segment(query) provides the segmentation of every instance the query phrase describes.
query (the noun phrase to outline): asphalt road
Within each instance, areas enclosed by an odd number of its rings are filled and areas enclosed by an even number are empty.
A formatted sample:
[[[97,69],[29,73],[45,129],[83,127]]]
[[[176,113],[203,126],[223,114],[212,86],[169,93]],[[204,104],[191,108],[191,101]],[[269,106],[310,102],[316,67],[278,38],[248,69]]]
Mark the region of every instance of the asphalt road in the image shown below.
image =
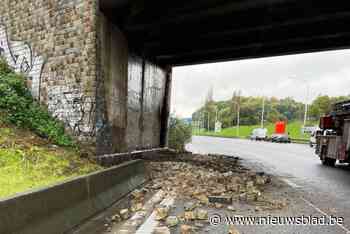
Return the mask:
[[[297,144],[283,144],[267,142],[259,142],[246,140],[222,138],[194,136],[192,142],[187,145],[187,149],[195,153],[212,153],[238,156],[243,159],[243,163],[255,168],[280,177],[291,185],[295,189],[299,191],[302,199],[305,199],[309,206],[314,206],[315,213],[322,213],[344,218],[344,225],[336,233],[346,233],[350,228],[350,167],[346,165],[338,165],[334,168],[321,165],[320,161],[314,152],[314,149],[307,145]]]

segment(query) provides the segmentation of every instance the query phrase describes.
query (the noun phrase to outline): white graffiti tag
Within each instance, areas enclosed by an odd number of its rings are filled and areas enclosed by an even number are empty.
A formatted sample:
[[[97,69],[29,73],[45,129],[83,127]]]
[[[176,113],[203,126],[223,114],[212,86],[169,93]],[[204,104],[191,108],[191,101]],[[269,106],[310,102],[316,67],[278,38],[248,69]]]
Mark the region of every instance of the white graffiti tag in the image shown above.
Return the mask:
[[[33,97],[38,99],[40,94],[40,85],[41,75],[44,64],[44,59],[40,56],[34,55],[30,46],[28,43],[17,41],[10,41],[7,34],[6,27],[0,23],[0,56],[5,58],[8,64],[17,72],[24,73],[28,78],[30,82],[31,86],[31,90]]]

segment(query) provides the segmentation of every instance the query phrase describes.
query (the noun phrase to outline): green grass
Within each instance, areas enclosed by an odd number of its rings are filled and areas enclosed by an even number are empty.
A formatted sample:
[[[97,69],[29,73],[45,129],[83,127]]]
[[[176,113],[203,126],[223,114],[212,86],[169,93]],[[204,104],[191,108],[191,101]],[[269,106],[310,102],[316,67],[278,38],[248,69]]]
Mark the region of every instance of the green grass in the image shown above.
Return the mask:
[[[251,125],[247,126],[240,126],[239,131],[239,135],[237,135],[237,130],[235,127],[222,129],[221,133],[217,133],[210,131],[210,132],[203,130],[200,131],[196,130],[193,131],[193,135],[212,136],[230,137],[233,138],[245,138],[249,137],[252,132],[254,128],[260,128],[260,125]],[[301,129],[303,124],[302,122],[294,121],[296,122],[291,122],[287,124],[287,132],[289,132],[289,136],[293,139],[309,139],[310,135],[306,134],[305,135],[301,134]],[[268,130],[268,135],[271,135],[274,131],[274,124],[270,123],[265,126]]]
[[[84,152],[81,151],[70,135],[66,134],[63,123],[52,117],[45,107],[39,105],[32,97],[26,85],[26,78],[12,71],[6,63],[0,57],[0,197],[2,198],[32,189],[56,183],[74,177],[86,174],[101,169],[96,163],[88,159],[89,155],[88,147],[84,147]]]
[[[2,198],[32,189],[41,187],[57,183],[61,181],[101,169],[101,167],[87,159],[82,159],[76,149],[64,147],[53,146],[48,142],[27,131],[11,127],[4,127],[0,122],[0,196]]]

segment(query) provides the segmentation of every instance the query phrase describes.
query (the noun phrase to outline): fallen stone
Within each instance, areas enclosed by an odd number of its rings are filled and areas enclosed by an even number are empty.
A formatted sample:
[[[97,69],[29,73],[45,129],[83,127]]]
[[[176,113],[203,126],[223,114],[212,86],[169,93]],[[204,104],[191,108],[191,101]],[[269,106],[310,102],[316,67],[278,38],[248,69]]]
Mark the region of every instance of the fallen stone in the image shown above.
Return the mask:
[[[123,209],[120,211],[120,215],[123,220],[127,220],[130,216],[130,213],[128,209]]]
[[[266,180],[265,177],[261,176],[257,176],[255,182],[257,185],[262,185],[266,184]]]
[[[178,225],[179,221],[177,217],[175,216],[170,216],[168,217],[167,217],[166,221],[166,225],[169,227],[173,227],[177,225]]]
[[[178,215],[177,217],[180,222],[185,222],[186,221],[184,217],[184,214],[180,214],[182,215]]]
[[[252,193],[247,193],[246,196],[246,201],[249,202],[256,201],[257,199],[257,198],[256,194]]]
[[[164,226],[160,226],[162,227],[156,227],[153,232],[152,234],[171,234],[169,228]]]
[[[159,183],[156,183],[152,185],[154,186],[150,187],[155,190],[161,189],[162,187],[163,186]]]
[[[248,190],[254,188],[254,182],[252,181],[248,181],[246,185],[247,189]]]
[[[191,211],[195,209],[196,208],[196,204],[193,202],[186,202],[184,205],[185,212],[186,211]]]
[[[169,208],[167,207],[158,207],[155,209],[156,215],[156,220],[163,220],[168,216]]]
[[[223,173],[224,178],[225,177],[230,177],[234,174],[233,173],[232,171],[227,171],[229,172]]]
[[[237,230],[235,226],[231,225],[229,227],[229,234],[240,234],[238,230]]]
[[[181,225],[180,229],[180,233],[183,234],[194,234],[194,228],[192,226],[186,225]]]
[[[203,209],[197,209],[196,212],[196,218],[200,220],[207,220],[208,218],[208,211]]]
[[[209,204],[209,200],[208,197],[202,194],[200,195],[196,195],[195,198],[199,200],[202,204],[208,205]]]
[[[232,197],[230,196],[209,196],[208,199],[210,203],[214,203],[227,204],[232,204]]]
[[[236,211],[236,208],[233,206],[228,206],[227,209],[231,211]]]
[[[143,204],[141,203],[137,203],[132,205],[131,210],[132,212],[136,212],[142,210],[143,208]]]
[[[196,218],[196,216],[194,212],[192,211],[188,211],[184,213],[184,217],[186,221],[195,220]]]
[[[199,222],[196,222],[194,225],[199,228],[203,228],[204,226],[205,225]]]
[[[119,214],[116,214],[112,216],[111,219],[112,222],[120,222],[121,220],[121,218]]]
[[[239,196],[239,200],[242,201],[246,201],[246,193],[241,193]]]

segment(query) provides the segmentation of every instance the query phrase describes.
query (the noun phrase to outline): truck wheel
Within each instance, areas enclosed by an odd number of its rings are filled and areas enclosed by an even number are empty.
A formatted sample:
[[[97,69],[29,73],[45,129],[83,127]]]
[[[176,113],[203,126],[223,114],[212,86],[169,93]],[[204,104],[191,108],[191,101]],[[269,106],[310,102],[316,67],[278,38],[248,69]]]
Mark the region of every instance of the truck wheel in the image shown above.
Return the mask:
[[[335,166],[336,159],[326,157],[322,159],[322,164],[328,166],[333,166],[331,167]]]

